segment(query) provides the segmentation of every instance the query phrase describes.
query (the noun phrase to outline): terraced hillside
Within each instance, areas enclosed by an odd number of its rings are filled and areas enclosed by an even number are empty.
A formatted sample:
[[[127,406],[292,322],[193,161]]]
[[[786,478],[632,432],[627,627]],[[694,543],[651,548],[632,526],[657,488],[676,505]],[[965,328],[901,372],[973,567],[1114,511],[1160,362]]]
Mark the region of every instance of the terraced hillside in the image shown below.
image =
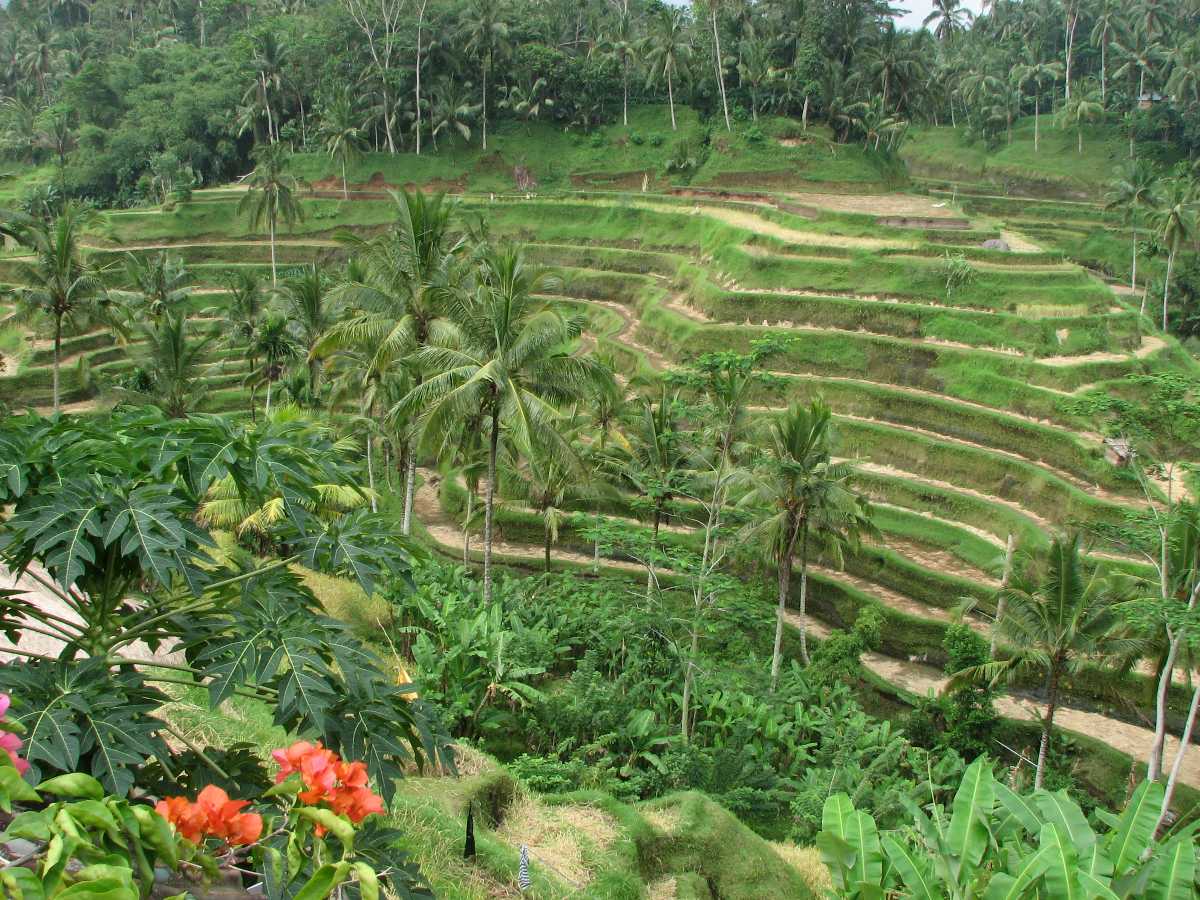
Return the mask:
[[[940,684],[943,630],[965,598],[975,603],[970,623],[985,631],[1004,547],[1010,533],[1026,546],[1045,545],[1050,534],[1082,523],[1117,522],[1142,496],[1128,474],[1105,461],[1101,439],[1070,407],[1075,399],[1135,372],[1200,371],[1176,342],[1149,329],[1130,299],[1064,256],[1006,205],[1002,221],[988,205],[950,206],[947,198],[901,194],[736,192],[663,186],[656,192],[576,191],[534,195],[462,194],[463,214],[486,220],[493,234],[521,239],[535,258],[563,274],[561,301],[588,311],[593,328],[580,350],[612,357],[622,377],[654,376],[712,350],[748,350],[756,337],[790,338],[772,365],[780,381],[756,400],[762,411],[822,395],[838,414],[844,452],[858,461],[886,541],[847,559],[843,570],[819,565],[811,580],[809,606],[825,628],[851,625],[864,606],[877,605],[886,617],[883,651],[868,661],[878,675],[919,694]],[[125,255],[168,251],[184,260],[198,287],[190,302],[220,331],[230,270],[269,272],[270,245],[236,216],[237,189],[205,191],[172,212],[137,210],[107,212],[88,238],[95,258],[117,263]],[[1147,742],[1144,673],[1119,677],[1096,671],[1073,681],[1066,725],[1140,758]],[[365,232],[389,222],[392,206],[378,179],[348,200],[306,198],[306,220],[281,237],[276,251],[282,269],[343,254],[333,232],[342,226]],[[63,400],[72,410],[104,402],[103,385],[135,367],[139,347],[98,330],[71,336],[64,345]],[[45,407],[51,402],[47,342],[10,333],[2,382],[9,403]],[[206,410],[235,413],[249,409],[245,359],[218,341],[208,351]],[[430,535],[457,551],[463,487],[452,477],[422,490],[417,510]],[[506,551],[513,557],[540,555],[541,521],[510,503],[499,515]],[[559,562],[587,565],[592,548],[570,523],[560,531]],[[952,290],[947,287],[947,258],[970,266],[972,278]],[[1014,717],[1030,716],[1037,707],[1018,693],[1004,709]],[[683,515],[667,538],[685,546],[696,541]],[[605,513],[634,520],[639,515],[632,501],[617,499]],[[1003,234],[1013,251],[987,250],[980,244]],[[10,280],[19,259],[0,259],[0,281]],[[1184,778],[1200,787],[1200,759]],[[1176,714],[1186,711],[1182,695],[1171,698]]]

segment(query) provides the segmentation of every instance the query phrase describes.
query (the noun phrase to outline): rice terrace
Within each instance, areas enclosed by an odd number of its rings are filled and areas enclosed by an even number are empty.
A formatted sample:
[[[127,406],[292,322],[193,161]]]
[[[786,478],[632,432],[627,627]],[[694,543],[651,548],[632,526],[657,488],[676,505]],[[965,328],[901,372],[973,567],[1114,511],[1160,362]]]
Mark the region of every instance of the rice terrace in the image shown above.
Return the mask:
[[[381,0],[203,1],[11,0],[0,8],[0,882],[5,898],[632,898],[1197,898],[1200,890],[1200,154],[1200,4],[1095,0],[924,0],[905,10],[877,0]]]

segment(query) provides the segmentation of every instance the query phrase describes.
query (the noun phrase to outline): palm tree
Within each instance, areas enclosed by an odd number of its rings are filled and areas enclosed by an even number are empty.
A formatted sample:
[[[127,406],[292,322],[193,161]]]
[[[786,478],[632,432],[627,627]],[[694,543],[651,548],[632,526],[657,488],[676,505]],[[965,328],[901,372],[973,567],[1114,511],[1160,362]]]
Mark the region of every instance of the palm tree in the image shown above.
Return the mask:
[[[501,18],[501,0],[471,0],[462,23],[462,35],[465,39],[464,52],[475,55],[479,59],[482,79],[482,149],[487,150],[488,81],[488,77],[493,68],[496,55],[507,47],[508,25]]]
[[[292,329],[302,346],[308,362],[309,386],[314,398],[319,395],[322,360],[313,353],[319,341],[338,319],[339,311],[338,304],[331,299],[329,279],[318,263],[313,262],[296,275],[284,280],[277,291],[282,300],[285,313]]]
[[[318,357],[345,350],[372,351],[368,380],[382,379],[406,368],[419,385],[422,372],[412,365],[412,356],[435,338],[448,340],[456,329],[447,315],[460,278],[458,263],[466,245],[463,239],[451,235],[456,209],[443,193],[430,197],[419,191],[393,194],[397,216],[395,227],[369,240],[348,233],[340,239],[355,255],[345,281],[335,288],[336,299],[354,313],[329,327],[310,353]],[[407,464],[403,532],[409,534],[415,483],[415,454],[410,446],[404,454]]]
[[[328,154],[339,161],[342,175],[344,199],[348,199],[347,161],[358,158],[365,146],[366,140],[348,88],[338,94],[325,110],[318,131]]]
[[[801,654],[805,664],[809,662],[806,634],[807,575],[812,537],[838,554],[843,544],[857,544],[863,536],[874,534],[868,503],[852,490],[853,466],[833,462],[832,455],[836,442],[830,407],[817,399],[807,408],[795,404],[769,423],[766,451],[751,474],[751,488],[739,501],[740,506],[763,510],[763,518],[747,527],[747,537],[766,540],[778,569],[777,620],[771,671],[772,690],[777,683],[781,664],[782,635],[795,554],[799,548],[801,581],[799,605]]]
[[[245,351],[249,369],[252,373],[257,368],[253,340],[266,308],[266,301],[257,276],[251,271],[243,269],[230,272],[226,284],[230,296],[224,307],[224,342],[226,346],[240,348]],[[254,390],[252,385],[250,403],[252,415],[255,411]]]
[[[628,0],[624,0],[621,6],[617,9],[614,22],[610,30],[605,33],[601,45],[604,54],[618,63],[621,72],[623,91],[622,124],[628,127],[628,106],[630,67],[637,48],[636,33],[638,29],[637,24],[628,6]]]
[[[646,40],[648,71],[648,82],[652,82],[658,78],[666,78],[672,129],[677,130],[673,90],[674,80],[681,64],[685,64],[690,59],[692,50],[688,34],[684,9],[663,5],[661,12],[655,17],[654,24]]]
[[[934,34],[937,39],[944,42],[967,30],[974,18],[974,13],[962,6],[961,0],[933,0],[932,9],[921,24],[926,27],[935,22]]]
[[[126,258],[126,277],[133,291],[133,303],[148,317],[158,320],[164,313],[179,309],[191,295],[193,279],[187,270],[181,257],[171,256],[165,251],[154,254],[141,255],[130,252]]]
[[[554,446],[547,450],[535,444],[522,453],[512,446],[506,447],[498,463],[500,484],[504,485],[506,494],[522,501],[523,505],[541,517],[543,526],[544,571],[548,574],[551,568],[551,548],[558,540],[558,531],[569,515],[566,507],[568,499],[578,499],[584,471],[573,450],[562,452],[563,444],[570,446],[570,434],[562,434],[563,441],[554,441]]]
[[[278,122],[271,107],[271,92],[277,93],[282,89],[283,73],[288,65],[285,48],[280,42],[274,30],[267,29],[256,34],[253,40],[253,56],[250,65],[256,70],[255,81],[246,92],[244,98],[253,96],[256,105],[263,110],[267,120],[268,142],[274,144],[278,142]]]
[[[430,93],[431,98],[429,123],[435,151],[437,150],[437,137],[444,132],[451,134],[457,132],[464,140],[469,142],[471,135],[471,125],[481,106],[471,102],[469,95],[471,84],[447,77],[443,77],[438,79]]]
[[[1061,64],[1057,62],[1044,63],[1036,61],[1017,67],[1012,74],[1020,91],[1030,84],[1034,85],[1032,93],[1035,106],[1035,121],[1034,148],[1036,154],[1039,150],[1040,138],[1040,104],[1041,92],[1046,84],[1053,84],[1062,77],[1063,69]]]
[[[1156,209],[1158,205],[1158,177],[1153,165],[1144,159],[1129,160],[1118,172],[1117,178],[1111,183],[1107,198],[1106,209],[1120,212],[1124,223],[1130,227],[1132,256],[1131,271],[1131,289],[1136,290],[1136,281],[1138,256],[1137,249],[1138,227],[1143,215]],[[1143,300],[1142,315],[1145,312]]]
[[[652,540],[657,545],[661,525],[668,514],[670,504],[683,491],[690,477],[689,470],[690,455],[682,420],[682,404],[677,394],[669,395],[664,384],[656,402],[643,397],[625,429],[625,440],[617,447],[612,459],[613,474],[621,476],[649,505],[652,517]]]
[[[753,36],[742,39],[739,45],[740,58],[737,67],[740,83],[746,87],[750,95],[752,118],[757,121],[760,104],[761,94],[773,71],[771,63],[771,47],[764,38]]]
[[[1046,711],[1044,716],[1035,777],[1035,790],[1043,785],[1047,753],[1064,678],[1105,657],[1111,658],[1133,650],[1135,644],[1118,630],[1122,622],[1118,607],[1125,599],[1114,583],[1103,578],[1095,569],[1086,570],[1078,534],[1054,539],[1044,560],[1025,558],[1015,567],[1009,585],[1000,592],[1005,602],[1005,614],[995,625],[1007,646],[1008,657],[957,672],[952,678],[950,688],[983,680],[995,684],[1004,679],[1012,680],[1036,672],[1045,676]]]
[[[207,392],[202,377],[206,368],[205,354],[216,335],[210,332],[194,337],[185,311],[168,310],[153,322],[141,326],[139,330],[143,341],[135,371],[119,387],[119,394],[143,403],[158,406],[169,418],[184,418],[196,408]]]
[[[1102,116],[1104,112],[1104,108],[1095,89],[1090,91],[1078,91],[1068,100],[1064,104],[1059,112],[1061,127],[1065,128],[1072,124],[1077,130],[1077,152],[1083,154],[1083,127],[1086,122],[1094,121]]]
[[[1107,96],[1107,50],[1111,42],[1110,36],[1123,34],[1125,27],[1125,21],[1122,7],[1114,0],[1101,0],[1093,12],[1094,22],[1090,38],[1092,45],[1101,48],[1101,102],[1105,104]]]
[[[18,285],[9,290],[16,303],[15,322],[30,322],[49,317],[53,330],[53,361],[52,384],[53,409],[56,413],[60,407],[60,377],[61,347],[64,325],[81,326],[88,321],[115,324],[100,270],[85,260],[80,245],[80,234],[92,218],[90,210],[69,201],[55,218],[45,221],[20,214],[9,214],[0,221],[0,232],[9,234],[34,254],[34,262],[20,264],[17,270]]]
[[[566,316],[536,296],[553,290],[558,280],[548,273],[528,265],[518,247],[483,253],[475,291],[454,295],[456,332],[432,335],[429,345],[413,354],[420,371],[429,377],[405,398],[403,405],[415,414],[428,440],[450,433],[455,422],[480,411],[484,414],[489,443],[484,533],[484,600],[490,604],[492,593],[491,565],[497,458],[502,436],[512,445],[529,447],[535,442],[547,452],[566,454],[570,451],[554,427],[560,418],[559,405],[579,400],[611,379],[612,375],[589,358],[572,355],[571,350],[585,323],[584,316]]]
[[[247,214],[252,228],[260,228],[265,221],[269,228],[271,256],[272,286],[277,285],[276,242],[277,225],[280,220],[289,225],[303,219],[303,210],[295,195],[302,185],[299,180],[285,171],[288,155],[281,145],[275,144],[257,147],[253,155],[256,165],[247,180],[248,190],[238,206],[238,214]]]
[[[303,351],[301,344],[290,332],[287,319],[282,315],[268,314],[260,324],[252,340],[252,351],[256,357],[261,357],[263,361],[261,370],[250,373],[255,384],[265,383],[267,388],[265,412],[269,418],[271,411],[272,386],[283,376],[287,363],[299,357]]]
[[[1168,256],[1163,293],[1162,328],[1166,332],[1168,321],[1168,299],[1174,261],[1181,245],[1192,239],[1197,229],[1196,210],[1196,185],[1182,176],[1171,181],[1170,192],[1157,216],[1157,233],[1161,244],[1167,248]]]

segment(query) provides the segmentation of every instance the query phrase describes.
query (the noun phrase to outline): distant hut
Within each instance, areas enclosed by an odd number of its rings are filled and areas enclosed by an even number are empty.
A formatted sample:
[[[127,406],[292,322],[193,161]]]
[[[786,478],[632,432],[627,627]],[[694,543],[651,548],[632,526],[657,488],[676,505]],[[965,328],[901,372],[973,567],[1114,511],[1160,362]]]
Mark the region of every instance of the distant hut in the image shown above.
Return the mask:
[[[1105,459],[1114,466],[1121,468],[1127,467],[1132,459],[1135,453],[1129,441],[1123,438],[1104,438]]]
[[[1142,110],[1147,110],[1156,104],[1162,102],[1167,99],[1163,94],[1153,91],[1148,91],[1140,94],[1138,100],[1138,108]]]

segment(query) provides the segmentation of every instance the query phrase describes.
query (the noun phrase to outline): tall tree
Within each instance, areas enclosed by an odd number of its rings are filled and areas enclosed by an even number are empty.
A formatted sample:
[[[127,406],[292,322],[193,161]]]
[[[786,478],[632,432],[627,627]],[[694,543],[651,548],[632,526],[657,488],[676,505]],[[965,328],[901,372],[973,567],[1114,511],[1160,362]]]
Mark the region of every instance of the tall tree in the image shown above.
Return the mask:
[[[685,65],[691,57],[692,47],[690,42],[684,10],[676,7],[664,6],[656,16],[645,42],[648,64],[648,80],[652,83],[661,77],[666,80],[672,129],[677,130],[674,100],[674,84],[681,65]]]
[[[317,262],[312,262],[298,274],[283,280],[278,290],[289,325],[300,343],[307,360],[310,390],[314,398],[319,396],[322,365],[322,360],[314,351],[320,340],[339,317],[339,306],[332,297],[330,280],[323,269]]]
[[[300,187],[300,181],[286,171],[288,155],[280,144],[259,146],[254,152],[255,168],[247,178],[247,192],[238,205],[239,214],[247,214],[252,227],[259,228],[266,222],[269,231],[272,279],[272,286],[277,286],[276,237],[278,223],[293,224],[303,219],[303,209],[296,195]]]
[[[815,536],[819,545],[835,552],[845,543],[855,544],[864,535],[873,534],[868,503],[852,490],[853,466],[832,461],[835,440],[831,409],[818,399],[807,408],[795,404],[768,424],[766,450],[751,474],[751,488],[740,501],[741,506],[762,511],[762,518],[748,526],[747,537],[762,539],[770,549],[778,570],[776,630],[771,668],[772,689],[777,684],[782,660],[782,636],[795,554],[800,553],[799,633],[802,659],[808,664],[806,606],[810,543]]]
[[[1162,329],[1166,332],[1168,324],[1168,299],[1174,263],[1180,247],[1195,236],[1197,229],[1196,207],[1197,203],[1197,187],[1190,179],[1180,176],[1170,182],[1169,190],[1156,217],[1157,232],[1160,243],[1169,251],[1163,288]]]
[[[245,353],[250,373],[256,369],[256,357],[253,340],[266,309],[266,299],[257,275],[252,271],[243,269],[230,272],[226,282],[229,298],[224,307],[224,345],[239,348]],[[251,414],[255,415],[254,389],[252,385],[250,400]]]
[[[1024,90],[1027,85],[1032,85],[1035,111],[1034,152],[1038,153],[1040,146],[1040,117],[1041,95],[1044,88],[1047,84],[1053,85],[1062,75],[1062,65],[1056,62],[1047,62],[1035,61],[1016,67],[1013,72],[1013,77],[1017,84],[1019,90]]]
[[[464,14],[462,33],[465,40],[464,51],[479,58],[482,84],[482,149],[487,150],[488,92],[489,76],[493,70],[496,55],[507,50],[509,28],[502,16],[504,10],[500,0],[471,0]]]
[[[253,354],[262,360],[261,370],[250,373],[255,382],[266,385],[266,394],[265,413],[269,417],[271,413],[273,385],[282,377],[288,363],[300,357],[303,351],[302,345],[290,332],[287,319],[282,315],[269,313],[262,321],[252,339]]]
[[[1119,169],[1117,177],[1111,184],[1106,199],[1106,208],[1120,213],[1124,223],[1129,226],[1131,235],[1131,289],[1137,290],[1138,228],[1144,217],[1158,208],[1158,176],[1152,164],[1143,158],[1129,161]],[[1145,303],[1143,299],[1142,315],[1145,313]]]
[[[457,333],[438,334],[413,356],[427,379],[410,393],[403,404],[417,416],[426,436],[434,441],[451,432],[454,422],[483,411],[489,442],[484,531],[484,598],[490,604],[492,596],[492,552],[497,458],[502,438],[523,447],[536,441],[546,452],[569,452],[555,426],[561,417],[560,405],[576,401],[602,386],[612,376],[591,358],[573,355],[572,348],[586,323],[583,316],[566,316],[537,296],[553,289],[558,281],[548,273],[529,265],[518,247],[509,247],[483,254],[475,291],[454,296]]]
[[[1074,96],[1068,98],[1059,112],[1060,124],[1063,128],[1073,126],[1077,133],[1077,152],[1082,155],[1083,149],[1083,128],[1085,123],[1092,122],[1102,117],[1104,110],[1097,91],[1077,90]]]
[[[410,366],[413,355],[435,339],[448,340],[455,327],[448,317],[461,275],[457,265],[467,244],[452,233],[456,209],[443,193],[430,197],[419,191],[394,194],[396,222],[387,232],[369,239],[346,233],[341,239],[354,255],[346,280],[335,288],[336,299],[351,311],[351,316],[331,325],[311,353],[318,357],[340,350],[371,348],[372,359],[366,380],[375,382]],[[409,534],[415,483],[415,453],[406,451],[406,485],[402,529]],[[410,374],[420,383],[420,368],[413,368]]]
[[[395,153],[393,84],[395,80],[394,71],[400,51],[400,37],[407,10],[407,0],[342,0],[352,20],[362,34],[372,63],[374,79],[381,93],[381,114],[389,153]]]
[[[1095,568],[1089,569],[1084,561],[1079,534],[1054,539],[1044,559],[1024,557],[1014,570],[1010,583],[1002,592],[1006,600],[1005,615],[996,625],[1009,654],[1004,658],[963,670],[952,677],[951,687],[983,680],[995,683],[1036,672],[1045,676],[1045,706],[1035,777],[1035,788],[1042,788],[1050,739],[1063,688],[1063,679],[1095,661],[1116,656],[1133,649],[1134,643],[1121,633],[1122,620],[1118,608],[1126,599],[1113,582],[1103,577]]]
[[[89,321],[115,325],[115,317],[99,270],[85,259],[80,244],[81,233],[93,217],[87,209],[74,203],[67,203],[56,217],[48,221],[19,214],[0,214],[0,231],[9,234],[33,253],[33,262],[21,262],[17,268],[17,285],[10,290],[16,304],[15,320],[21,322],[31,322],[43,319],[50,319],[53,339],[52,399],[55,413],[60,409],[60,375],[62,336],[65,325],[81,326]]]
[[[323,112],[318,133],[324,144],[326,152],[340,164],[343,186],[343,197],[348,200],[347,161],[357,159],[365,147],[366,138],[361,125],[361,119],[356,112],[350,90],[339,91]]]
[[[611,0],[615,8],[611,26],[604,34],[600,45],[605,55],[615,60],[620,68],[622,81],[622,124],[628,127],[628,107],[631,64],[638,48],[636,35],[639,24],[635,19],[629,7],[629,0]]]
[[[935,23],[934,34],[939,41],[945,42],[967,30],[975,17],[971,11],[963,6],[961,0],[933,0],[931,12],[926,16],[922,23],[925,28]]]
[[[136,369],[118,385],[118,396],[159,407],[169,418],[185,418],[202,402],[207,390],[203,377],[207,368],[206,353],[216,336],[212,331],[196,334],[185,311],[168,310],[158,318],[139,327],[141,345],[135,357]]]
[[[722,0],[702,0],[708,9],[711,26],[713,42],[713,58],[715,74],[721,100],[725,123],[728,131],[732,130],[724,77],[725,61],[722,54],[718,21]]]

